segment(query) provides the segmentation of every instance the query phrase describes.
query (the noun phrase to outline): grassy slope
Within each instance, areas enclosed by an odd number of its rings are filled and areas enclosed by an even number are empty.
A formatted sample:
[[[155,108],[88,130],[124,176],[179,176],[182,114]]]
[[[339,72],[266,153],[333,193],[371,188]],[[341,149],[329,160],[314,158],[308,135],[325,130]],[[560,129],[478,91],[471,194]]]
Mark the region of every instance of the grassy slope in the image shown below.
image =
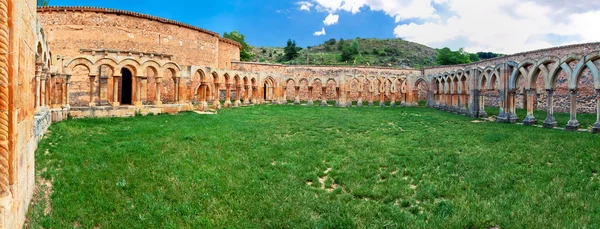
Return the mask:
[[[367,65],[367,63],[373,66],[400,67],[414,67],[418,65],[436,65],[432,62],[437,54],[435,49],[419,44],[398,39],[359,39],[359,45],[361,57],[357,58],[357,65]],[[328,51],[324,45],[314,46],[310,51],[310,64],[323,65],[354,65],[354,60],[347,63],[339,61],[341,53],[337,48],[337,44],[332,46]],[[263,47],[255,47],[253,52],[255,55],[254,61],[259,62],[262,58],[266,62],[275,63],[284,53],[283,48]],[[291,61],[285,62],[285,64],[306,64],[306,48],[299,52],[299,57]],[[398,53],[386,53],[385,48],[398,50]],[[347,40],[348,45],[352,43],[352,40]]]
[[[333,108],[281,106],[260,106],[225,110],[214,116],[201,116],[191,113],[120,119],[84,119],[53,124],[49,137],[42,142],[36,154],[36,170],[41,179],[53,180],[52,209],[44,216],[45,203],[43,199],[30,209],[30,225],[34,228],[67,228],[76,225],[85,228],[100,226],[104,228],[254,228],[259,227],[292,228],[321,227],[352,228],[356,227],[489,228],[498,225],[502,228],[600,227],[600,205],[597,200],[600,193],[599,160],[600,136],[496,123],[472,123],[469,118],[425,108]],[[321,188],[319,177],[325,178],[325,188],[335,188],[331,193]],[[579,116],[584,123],[593,122],[594,115]]]

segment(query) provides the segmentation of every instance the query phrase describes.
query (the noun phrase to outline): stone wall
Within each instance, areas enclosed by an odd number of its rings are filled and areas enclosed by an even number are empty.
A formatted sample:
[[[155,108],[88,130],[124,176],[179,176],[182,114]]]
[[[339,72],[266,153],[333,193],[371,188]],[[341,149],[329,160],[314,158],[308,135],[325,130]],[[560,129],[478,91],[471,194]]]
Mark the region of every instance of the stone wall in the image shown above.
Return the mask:
[[[172,55],[173,61],[181,65],[199,65],[226,68],[232,60],[239,60],[239,45],[235,42],[222,38],[218,34],[200,28],[169,20],[141,14],[110,9],[85,7],[44,7],[38,9],[39,18],[44,27],[53,52],[68,57],[74,57],[79,55],[81,49],[99,49],[118,50],[125,52],[141,52]]]
[[[556,59],[567,58],[573,56],[584,57],[589,54],[600,51],[600,43],[585,43],[531,51],[509,55],[505,56],[468,64],[425,68],[423,73],[430,76],[443,75],[447,75],[454,71],[469,69],[494,69],[500,64],[509,62],[524,63],[529,61],[534,63],[540,60]],[[585,70],[579,80],[578,88],[577,111],[580,113],[596,113],[596,92],[594,89],[594,83],[592,75],[589,70]],[[570,76],[564,71],[560,71],[552,88],[556,91],[553,96],[554,104],[554,111],[559,112],[569,112],[570,107],[568,77]],[[536,95],[534,105],[536,110],[547,110],[548,99],[545,91],[546,87],[543,74],[540,72],[535,80],[535,85]],[[518,97],[516,103],[517,108],[525,108],[523,100],[525,92],[525,80],[522,76],[517,83],[517,93]],[[500,102],[498,98],[485,98],[485,106],[498,106]],[[579,61],[579,57],[567,62],[571,69],[575,68]],[[528,71],[533,70],[533,65],[526,67]],[[600,61],[595,61],[595,66],[600,67]],[[469,85],[475,89],[479,85]],[[548,67],[555,62],[549,61]],[[491,93],[485,92],[486,96]]]

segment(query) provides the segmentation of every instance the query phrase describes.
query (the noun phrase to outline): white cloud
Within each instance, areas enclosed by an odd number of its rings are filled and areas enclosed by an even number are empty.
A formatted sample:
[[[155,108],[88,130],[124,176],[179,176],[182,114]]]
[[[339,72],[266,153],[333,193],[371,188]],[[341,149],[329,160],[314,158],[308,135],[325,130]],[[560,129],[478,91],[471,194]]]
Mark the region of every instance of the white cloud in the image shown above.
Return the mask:
[[[335,15],[331,13],[325,18],[326,19],[322,22],[327,26],[329,26],[337,24],[339,20],[339,15]]]
[[[561,45],[584,42],[591,42],[600,40],[600,30],[596,29],[594,23],[600,16],[600,3],[587,0],[571,0],[569,4],[564,4],[564,0],[487,0],[483,1],[463,0],[312,0],[315,4],[315,8],[329,12],[331,17],[337,12],[344,11],[356,14],[362,10],[381,11],[393,18],[397,24],[406,20],[415,22],[404,24],[399,24],[392,33],[396,36],[435,47],[441,47],[448,46],[453,49],[464,47],[468,52],[484,51],[501,52],[506,54]],[[433,4],[444,4],[444,12],[438,12]]]
[[[317,31],[312,34],[315,36],[321,36],[326,35],[326,30],[325,32],[324,26],[321,31]]]
[[[303,11],[309,11],[309,13],[311,9],[314,5],[313,3],[306,1],[301,1],[296,3],[298,5],[300,5],[300,10]]]

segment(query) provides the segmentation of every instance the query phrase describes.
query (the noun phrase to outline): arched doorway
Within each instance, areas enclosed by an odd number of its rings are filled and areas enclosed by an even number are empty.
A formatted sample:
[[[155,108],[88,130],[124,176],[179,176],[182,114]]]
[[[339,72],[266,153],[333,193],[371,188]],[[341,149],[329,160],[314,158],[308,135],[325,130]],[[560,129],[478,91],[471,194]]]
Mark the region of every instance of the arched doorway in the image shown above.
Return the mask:
[[[123,105],[131,105],[132,103],[132,75],[131,71],[125,68],[124,68],[120,71],[122,71],[121,84],[119,85],[123,85],[121,87],[120,94],[121,94],[120,98],[120,103]]]

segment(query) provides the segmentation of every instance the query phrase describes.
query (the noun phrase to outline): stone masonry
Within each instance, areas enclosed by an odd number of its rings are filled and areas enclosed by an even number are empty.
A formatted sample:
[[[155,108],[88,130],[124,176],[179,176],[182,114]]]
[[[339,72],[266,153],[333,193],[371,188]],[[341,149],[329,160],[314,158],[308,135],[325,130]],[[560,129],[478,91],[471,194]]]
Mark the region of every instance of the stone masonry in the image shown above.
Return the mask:
[[[279,104],[300,104],[347,107],[352,106],[416,106],[419,101],[427,101],[427,106],[473,117],[486,117],[485,106],[495,106],[500,112],[497,121],[512,123],[520,121],[527,125],[540,123],[549,128],[556,127],[553,111],[564,111],[572,114],[566,130],[578,130],[577,113],[597,113],[598,121],[591,132],[600,132],[600,43],[574,45],[521,53],[465,65],[426,68],[422,70],[366,67],[312,66],[287,66],[275,64],[239,62],[240,45],[213,32],[178,22],[152,16],[112,9],[84,7],[49,7],[37,8],[34,0],[0,0],[0,228],[22,228],[34,188],[34,153],[38,143],[51,123],[60,121],[68,117],[122,117],[153,113],[175,113],[193,110],[209,110],[266,103]],[[547,110],[547,117],[543,122],[532,115],[535,109]],[[516,108],[527,108],[527,117],[516,116]]]

